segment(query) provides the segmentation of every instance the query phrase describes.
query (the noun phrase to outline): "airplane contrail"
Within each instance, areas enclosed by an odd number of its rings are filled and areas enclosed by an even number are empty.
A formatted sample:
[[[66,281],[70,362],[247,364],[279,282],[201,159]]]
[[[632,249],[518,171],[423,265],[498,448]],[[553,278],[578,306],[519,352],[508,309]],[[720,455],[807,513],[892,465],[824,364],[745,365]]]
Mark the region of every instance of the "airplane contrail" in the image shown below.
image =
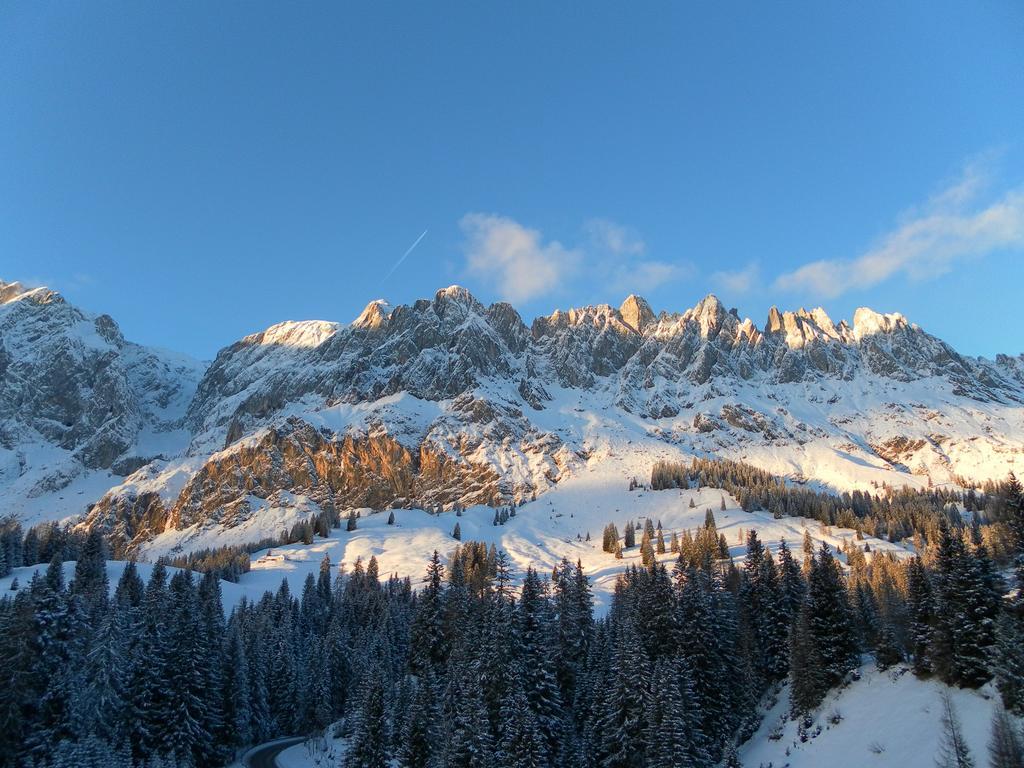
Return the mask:
[[[385,277],[381,280],[381,284],[387,281],[397,269],[418,245],[428,232],[427,228],[421,234],[398,260],[392,267]]]

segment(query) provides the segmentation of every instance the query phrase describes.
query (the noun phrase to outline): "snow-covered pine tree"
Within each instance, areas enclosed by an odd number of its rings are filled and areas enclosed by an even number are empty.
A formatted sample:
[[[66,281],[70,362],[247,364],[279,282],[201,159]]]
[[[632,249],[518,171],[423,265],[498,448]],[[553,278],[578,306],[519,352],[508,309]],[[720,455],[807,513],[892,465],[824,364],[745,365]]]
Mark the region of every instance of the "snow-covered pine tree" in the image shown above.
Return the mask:
[[[828,688],[823,678],[822,665],[812,633],[812,620],[810,603],[804,602],[790,635],[790,660],[789,667],[790,689],[790,714],[795,717],[806,715],[819,705]]]
[[[996,633],[996,652],[993,664],[997,685],[1004,707],[1018,716],[1024,716],[1024,614],[1015,606],[1003,611],[997,620]]]
[[[182,757],[205,763],[213,748],[213,734],[209,728],[203,658],[204,646],[197,591],[190,571],[177,571],[169,582],[169,621],[167,639],[167,655],[164,678],[166,695],[161,711],[162,723],[157,736],[158,752],[177,753]]]
[[[226,623],[224,615],[220,580],[211,570],[201,577],[197,588],[199,629],[195,650],[200,678],[201,692],[200,696],[203,715],[203,730],[208,736],[197,756],[197,761],[213,763],[226,761],[230,755],[229,736],[225,731],[224,706],[224,684]]]
[[[528,568],[523,583],[517,608],[517,621],[518,639],[524,674],[524,690],[536,717],[538,727],[548,747],[549,755],[557,753],[558,737],[563,728],[564,712],[556,673],[555,658],[558,646],[557,628],[553,609],[548,598],[546,582],[542,581],[535,570]]]
[[[510,670],[510,687],[503,700],[499,716],[498,735],[495,752],[494,768],[540,768],[551,764],[548,751],[548,747],[525,691],[525,676],[520,662],[515,662]]]
[[[116,602],[110,604],[101,617],[91,640],[89,651],[84,657],[80,676],[72,696],[71,715],[74,721],[73,730],[82,738],[90,734],[109,745],[117,744],[127,732],[125,686],[126,688],[127,648],[122,611]]]
[[[440,765],[441,749],[440,736],[438,732],[440,722],[437,704],[438,697],[435,681],[429,669],[424,675],[415,679],[415,690],[406,720],[403,724],[398,747],[399,764],[404,768],[433,768]]]
[[[907,597],[909,616],[909,624],[908,628],[912,666],[915,675],[922,676],[929,674],[932,669],[930,642],[932,638],[933,606],[933,599],[930,580],[926,569],[920,557],[916,557],[907,565]]]
[[[231,750],[252,743],[249,666],[245,648],[237,623],[233,623],[227,630],[227,634],[222,695],[223,729],[220,741]]]
[[[616,628],[616,633],[610,640],[612,647],[608,677],[597,692],[602,697],[595,716],[595,748],[598,765],[608,768],[628,768],[644,764],[647,748],[647,716],[651,708],[650,700],[651,668],[638,636],[629,621]]]
[[[344,768],[387,768],[388,762],[387,743],[388,745],[387,722],[383,687],[378,680],[369,682],[365,687],[358,711],[354,716],[355,722],[351,739],[344,757]]]
[[[447,645],[445,640],[443,622],[443,587],[442,583],[444,568],[440,561],[440,554],[435,549],[428,566],[425,584],[420,594],[417,610],[412,625],[410,641],[411,654],[410,659],[410,667],[414,673],[423,676],[430,669],[431,673],[440,670],[447,659]]]
[[[822,675],[826,689],[837,685],[857,664],[858,658],[856,633],[844,583],[841,573],[828,545],[823,542],[816,557],[812,559],[808,588],[807,600],[810,610],[810,634],[822,666]]]

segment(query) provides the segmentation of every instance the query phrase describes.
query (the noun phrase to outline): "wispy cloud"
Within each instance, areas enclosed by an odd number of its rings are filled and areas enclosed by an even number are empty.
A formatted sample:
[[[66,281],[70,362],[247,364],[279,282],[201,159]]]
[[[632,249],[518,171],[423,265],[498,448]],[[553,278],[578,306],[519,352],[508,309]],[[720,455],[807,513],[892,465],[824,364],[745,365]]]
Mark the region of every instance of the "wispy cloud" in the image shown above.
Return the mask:
[[[471,213],[462,218],[460,225],[466,237],[464,247],[467,268],[470,273],[488,280],[510,301],[525,301],[562,290],[572,280],[585,277],[621,292],[641,292],[650,291],[692,273],[692,267],[684,263],[673,263],[646,258],[646,245],[639,235],[625,226],[606,219],[591,219],[583,224],[583,244],[570,248],[555,240],[546,240],[540,231],[526,227],[510,218],[495,214]]]
[[[605,219],[596,218],[588,220],[582,228],[593,246],[616,256],[639,256],[646,252],[646,244],[638,235],[625,227],[612,221]]]
[[[607,276],[606,281],[609,286],[621,293],[643,293],[652,291],[662,286],[692,274],[694,269],[688,264],[676,264],[652,260],[640,260],[629,263],[603,266],[604,272]]]
[[[465,253],[469,271],[493,282],[504,298],[512,302],[529,300],[547,294],[560,287],[564,279],[574,272],[581,258],[579,250],[567,248],[557,241],[544,242],[542,235],[539,231],[525,227],[510,218],[493,214],[469,213],[462,218],[460,226],[466,236]]]
[[[749,293],[761,284],[761,276],[760,265],[756,262],[752,262],[740,270],[726,270],[713,273],[710,277],[711,281],[725,293],[731,295],[740,295]]]
[[[587,266],[591,274],[598,277],[604,284],[616,291],[628,293],[652,291],[664,285],[693,273],[692,265],[685,263],[676,263],[646,258],[647,246],[643,239],[632,229],[607,219],[595,218],[584,223],[583,231],[588,242],[587,253]]]
[[[874,247],[854,259],[816,260],[778,277],[774,284],[777,289],[806,292],[821,298],[833,298],[853,289],[869,288],[898,275],[903,275],[913,280],[924,280],[947,273],[959,263],[999,250],[1024,248],[1024,187],[1015,188],[983,203],[978,200],[992,179],[982,162],[968,164],[960,177],[934,195],[923,205],[904,213],[897,227],[882,237]]]

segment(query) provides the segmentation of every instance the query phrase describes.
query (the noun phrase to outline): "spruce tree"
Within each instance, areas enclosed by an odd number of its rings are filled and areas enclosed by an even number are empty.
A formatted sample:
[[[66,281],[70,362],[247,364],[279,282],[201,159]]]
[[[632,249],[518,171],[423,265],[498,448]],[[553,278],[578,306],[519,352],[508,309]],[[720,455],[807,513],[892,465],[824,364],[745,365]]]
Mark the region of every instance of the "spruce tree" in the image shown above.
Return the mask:
[[[819,705],[828,689],[823,673],[823,667],[812,632],[812,620],[810,603],[804,603],[790,634],[790,712],[795,717],[806,715]]]
[[[383,689],[379,682],[374,681],[367,684],[360,705],[352,735],[344,760],[345,768],[387,768],[388,762],[387,746],[388,740],[386,729],[387,723]]]
[[[998,618],[996,629],[996,653],[994,663],[994,668],[997,686],[1006,709],[1019,716],[1024,716],[1024,616],[1012,608],[1004,611]]]
[[[933,599],[929,577],[920,557],[915,557],[907,567],[909,623],[909,633],[912,667],[915,674],[921,676],[929,674],[932,668],[930,643],[932,636],[933,610]]]
[[[812,559],[808,585],[807,604],[809,608],[809,622],[811,638],[822,666],[821,672],[826,688],[834,687],[857,665],[858,659],[856,635],[846,590],[839,568],[827,543],[822,543],[816,558]]]
[[[432,768],[440,763],[439,715],[436,702],[438,698],[434,679],[429,672],[416,680],[414,696],[401,732],[398,752],[399,762],[402,768]]]
[[[235,749],[252,742],[251,720],[252,716],[248,657],[237,622],[232,622],[227,632],[226,651],[224,669],[222,710],[223,714],[223,734],[221,740],[227,747]]]
[[[443,590],[442,583],[444,568],[440,561],[440,554],[434,550],[427,572],[426,583],[420,594],[418,608],[412,624],[410,643],[411,648],[410,665],[413,672],[420,675],[440,670],[447,657],[447,649],[444,635],[443,618]]]
[[[533,569],[529,568],[523,581],[517,613],[517,623],[519,650],[523,665],[525,694],[536,717],[538,727],[547,745],[549,754],[556,754],[558,736],[562,732],[564,712],[556,673],[555,658],[558,645],[557,632],[553,612],[546,593],[546,585]]]

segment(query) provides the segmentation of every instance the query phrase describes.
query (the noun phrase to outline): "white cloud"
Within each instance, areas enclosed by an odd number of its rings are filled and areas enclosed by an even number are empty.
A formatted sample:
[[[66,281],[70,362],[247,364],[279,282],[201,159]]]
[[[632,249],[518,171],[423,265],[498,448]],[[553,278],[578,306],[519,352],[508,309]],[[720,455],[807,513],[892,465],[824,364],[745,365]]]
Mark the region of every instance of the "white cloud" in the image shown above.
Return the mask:
[[[756,262],[752,262],[740,270],[726,270],[713,273],[710,277],[712,282],[717,284],[726,294],[739,295],[748,293],[760,285],[761,281],[760,265]]]
[[[642,238],[632,230],[611,220],[596,218],[585,222],[583,230],[589,242],[589,269],[613,290],[629,293],[641,293],[651,291],[691,273],[693,267],[688,264],[667,262],[640,258],[646,253],[646,245]]]
[[[596,248],[617,256],[634,256],[643,254],[646,250],[646,245],[643,240],[630,230],[610,220],[596,218],[588,221],[584,224],[584,230],[591,242]]]
[[[692,269],[689,265],[681,265],[651,260],[640,260],[626,263],[614,264],[605,263],[600,266],[599,273],[606,275],[606,282],[615,289],[625,293],[644,293],[681,278],[691,273]]]
[[[569,275],[574,272],[581,258],[580,251],[566,248],[556,241],[543,242],[540,231],[527,228],[509,218],[493,214],[469,213],[462,218],[460,225],[466,237],[465,252],[469,271],[492,281],[505,299],[513,302],[530,300],[556,290]]]
[[[643,241],[627,228],[608,220],[592,219],[583,225],[586,247],[569,248],[556,241],[545,241],[541,232],[526,227],[510,218],[494,214],[470,213],[462,218],[460,225],[466,237],[464,247],[468,271],[493,282],[503,297],[513,302],[528,300],[557,291],[572,279],[584,276],[614,290],[630,293],[650,291],[693,272],[690,265],[641,258],[647,249]]]
[[[896,228],[881,238],[875,247],[853,259],[820,260],[808,263],[793,271],[779,276],[775,281],[775,287],[784,290],[805,291],[821,298],[834,298],[851,289],[869,288],[897,275],[904,275],[913,280],[922,280],[948,273],[958,263],[1002,249],[1024,248],[1024,187],[1011,190],[983,206],[973,205],[986,185],[989,177],[978,164],[970,164],[961,177],[932,197],[922,206],[905,213]]]

